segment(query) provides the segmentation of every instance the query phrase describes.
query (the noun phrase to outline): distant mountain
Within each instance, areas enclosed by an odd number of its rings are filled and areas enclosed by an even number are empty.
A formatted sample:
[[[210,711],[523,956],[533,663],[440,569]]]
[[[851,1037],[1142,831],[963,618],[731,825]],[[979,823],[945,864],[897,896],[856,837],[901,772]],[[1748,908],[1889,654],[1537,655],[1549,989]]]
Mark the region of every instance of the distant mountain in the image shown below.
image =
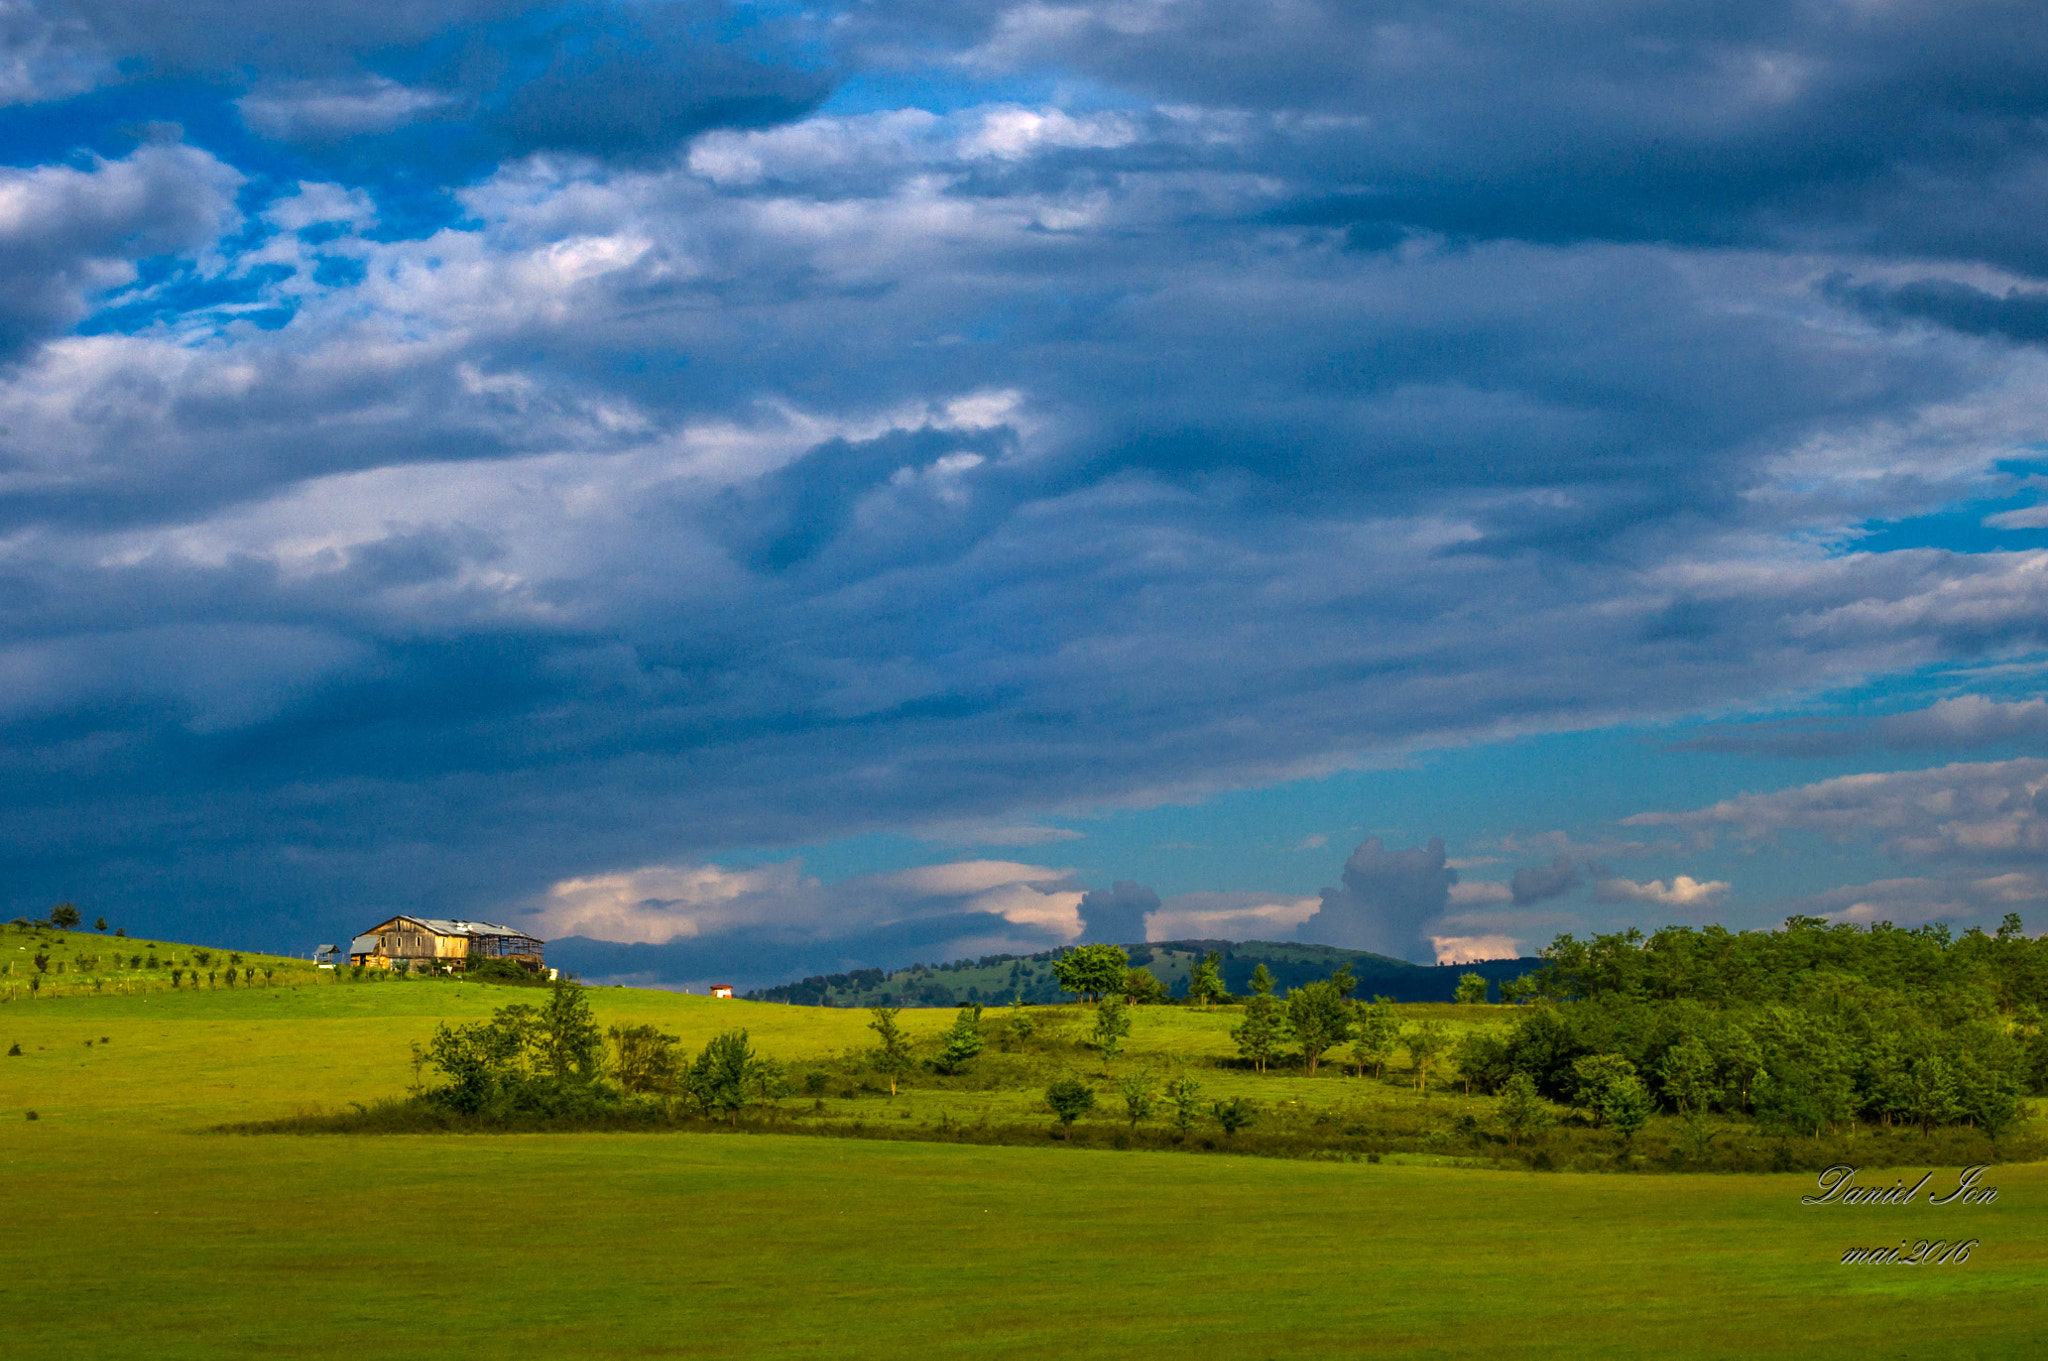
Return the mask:
[[[1211,950],[1221,955],[1225,986],[1233,993],[1246,993],[1254,970],[1263,962],[1283,990],[1329,976],[1348,962],[1358,982],[1357,998],[1384,995],[1401,1002],[1452,1000],[1459,977],[1474,972],[1494,981],[1517,978],[1541,966],[1542,960],[1531,957],[1457,965],[1423,966],[1379,954],[1311,944],[1260,941],[1180,940],[1126,945],[1134,967],[1147,967],[1176,997],[1185,996],[1191,964]],[[1051,962],[1066,951],[1052,950],[1030,955],[991,955],[944,964],[918,964],[892,971],[872,969],[820,976],[744,994],[748,999],[811,1006],[860,1007],[887,1005],[910,1007],[952,1007],[975,1003],[1002,1006],[1020,995],[1027,1004],[1042,1005],[1073,999],[1058,989]]]

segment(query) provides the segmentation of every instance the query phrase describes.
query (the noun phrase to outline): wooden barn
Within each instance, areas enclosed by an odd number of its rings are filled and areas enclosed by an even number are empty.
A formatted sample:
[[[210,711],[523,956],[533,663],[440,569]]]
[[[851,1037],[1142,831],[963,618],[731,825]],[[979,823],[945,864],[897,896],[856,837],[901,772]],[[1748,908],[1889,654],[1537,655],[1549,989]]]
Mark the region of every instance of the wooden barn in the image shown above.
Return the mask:
[[[505,926],[487,922],[398,916],[374,926],[351,941],[350,964],[389,969],[404,963],[408,969],[437,968],[452,972],[465,971],[472,960],[487,958],[505,959],[537,974],[544,966],[543,951],[545,942]]]

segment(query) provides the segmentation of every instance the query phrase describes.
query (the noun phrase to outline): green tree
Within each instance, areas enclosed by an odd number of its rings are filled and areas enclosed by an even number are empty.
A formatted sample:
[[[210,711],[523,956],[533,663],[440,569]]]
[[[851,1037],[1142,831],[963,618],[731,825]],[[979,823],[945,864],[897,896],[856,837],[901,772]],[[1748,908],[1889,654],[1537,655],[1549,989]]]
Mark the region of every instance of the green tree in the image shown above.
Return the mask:
[[[1051,1083],[1045,1094],[1046,1102],[1063,1126],[1070,1128],[1080,1116],[1093,1109],[1096,1103],[1095,1091],[1086,1083],[1071,1074]]]
[[[1263,961],[1257,965],[1249,981],[1249,986],[1252,993],[1261,996],[1272,996],[1277,981]]]
[[[1347,962],[1333,973],[1329,981],[1337,990],[1340,998],[1348,1001],[1357,987],[1357,981],[1353,973],[1351,964]]]
[[[1167,991],[1163,983],[1147,968],[1138,967],[1127,969],[1122,991],[1126,1001],[1132,1005],[1156,1004],[1166,999]]]
[[[567,978],[555,980],[535,1022],[534,1039],[541,1068],[559,1083],[570,1082],[587,1085],[601,1074],[605,1037],[597,1022],[583,985]]]
[[[1533,1001],[1538,994],[1539,987],[1533,975],[1525,975],[1512,980],[1502,980],[1498,987],[1498,993],[1501,1003],[1507,1005],[1518,1005]]]
[[[1622,1138],[1625,1144],[1632,1143],[1634,1137],[1646,1124],[1654,1105],[1648,1090],[1636,1075],[1629,1074],[1609,1084],[1604,1094],[1603,1117]]]
[[[81,915],[76,907],[68,902],[57,904],[52,910],[49,917],[51,925],[66,931],[76,928],[81,923]]]
[[[1020,1050],[1036,1032],[1036,1026],[1019,995],[999,1033],[999,1042],[1005,1050]]]
[[[984,1041],[980,1022],[982,1006],[970,1005],[959,1009],[954,1023],[941,1037],[941,1053],[935,1064],[943,1071],[950,1074],[962,1072],[983,1049]]]
[[[1139,1123],[1152,1115],[1155,1106],[1150,1074],[1134,1074],[1126,1077],[1120,1087],[1125,1104],[1127,1118],[1133,1134]]]
[[[94,923],[94,929],[98,932],[104,933],[110,928],[104,916],[98,916]]]
[[[639,1094],[664,1094],[674,1092],[679,1084],[682,1061],[677,1050],[681,1037],[664,1033],[654,1026],[642,1024],[630,1027],[612,1026],[608,1033],[613,1049],[613,1077],[624,1091]]]
[[[1362,1078],[1368,1065],[1372,1066],[1375,1077],[1380,1077],[1399,1040],[1400,1027],[1391,999],[1377,995],[1371,1004],[1357,1007],[1357,1030],[1352,1052]]]
[[[1402,1033],[1402,1040],[1409,1053],[1416,1075],[1416,1089],[1426,1097],[1429,1071],[1448,1046],[1449,1032],[1442,1022],[1424,1019]]]
[[[901,1029],[897,1019],[901,1008],[885,1006],[869,1007],[872,1018],[868,1028],[876,1032],[880,1042],[874,1056],[875,1066],[889,1076],[891,1096],[897,1095],[899,1077],[910,1067],[910,1041]]]
[[[757,1062],[745,1030],[730,1030],[713,1036],[691,1067],[685,1082],[688,1092],[707,1116],[714,1111],[724,1112],[735,1126],[746,1099],[746,1091]]]
[[[1206,1011],[1227,994],[1221,976],[1221,954],[1216,952],[1209,952],[1200,960],[1191,965],[1188,995],[1190,1001],[1199,1003]]]
[[[1555,1121],[1554,1111],[1538,1092],[1534,1081],[1525,1073],[1516,1070],[1503,1085],[1498,1112],[1512,1148],[1517,1147],[1522,1136],[1535,1134]]]
[[[1338,987],[1334,982],[1322,981],[1307,984],[1292,991],[1286,1001],[1287,1023],[1300,1050],[1309,1077],[1315,1074],[1324,1053],[1351,1037],[1350,1012]]]
[[[1258,1112],[1255,1105],[1244,1097],[1236,1097],[1226,1101],[1219,1101],[1212,1104],[1212,1114],[1225,1131],[1227,1147],[1233,1140],[1236,1134],[1256,1121]]]
[[[1236,1042],[1241,1057],[1253,1063],[1258,1072],[1264,1073],[1272,1059],[1279,1054],[1285,1035],[1285,1021],[1280,1003],[1268,993],[1256,993],[1246,999],[1242,1022],[1230,1031],[1231,1038]]]
[[[1166,1087],[1166,1096],[1174,1111],[1173,1122],[1180,1135],[1184,1137],[1199,1117],[1201,1086],[1197,1081],[1183,1073]]]
[[[1607,1123],[1616,1109],[1635,1099],[1633,1093],[1623,1093],[1627,1083],[1641,1089],[1635,1065],[1621,1054],[1603,1053],[1585,1056],[1574,1061],[1571,1068],[1574,1102],[1594,1113],[1596,1127]]]
[[[1486,1002],[1488,993],[1488,982],[1485,977],[1476,973],[1464,973],[1460,978],[1456,987],[1455,1000],[1457,1004],[1482,1004]]]
[[[1094,1025],[1090,1033],[1090,1040],[1101,1053],[1105,1075],[1109,1069],[1110,1062],[1121,1050],[1125,1039],[1130,1034],[1132,1023],[1128,1007],[1121,997],[1111,995],[1103,998],[1096,1013]]]
[[[1120,947],[1108,944],[1087,944],[1073,949],[1053,961],[1054,972],[1062,990],[1075,993],[1088,1002],[1121,990],[1128,970],[1128,956]]]

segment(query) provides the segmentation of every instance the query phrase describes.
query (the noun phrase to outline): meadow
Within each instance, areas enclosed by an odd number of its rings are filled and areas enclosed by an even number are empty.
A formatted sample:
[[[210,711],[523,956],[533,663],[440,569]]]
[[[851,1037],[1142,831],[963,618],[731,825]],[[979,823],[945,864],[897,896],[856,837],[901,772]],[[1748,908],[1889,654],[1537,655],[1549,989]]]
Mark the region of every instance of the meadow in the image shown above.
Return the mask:
[[[1992,1205],[1802,1208],[1813,1175],[1622,1175],[1488,1170],[1455,1153],[1388,1154],[1380,1163],[1115,1150],[1108,1119],[1082,1141],[1013,1146],[796,1137],[755,1132],[298,1137],[215,1134],[217,1126],[378,1101],[416,1083],[410,1048],[443,1021],[479,1020],[523,990],[444,981],[344,985],[309,977],[295,986],[108,993],[0,1005],[0,1100],[0,1155],[10,1229],[0,1264],[12,1298],[7,1355],[298,1356],[351,1341],[392,1357],[494,1356],[537,1348],[596,1358],[741,1350],[769,1356],[1183,1356],[1221,1350],[1271,1358],[1360,1350],[1410,1355],[1877,1355],[2014,1356],[2036,1351],[2035,1293],[2048,1259],[2048,1165],[1998,1165]],[[735,1024],[796,1073],[867,1047],[866,1014],[600,987],[590,995],[602,1024],[655,1024],[694,1045]],[[1003,1093],[936,1087],[918,1076],[899,1097],[828,1094],[825,1103],[927,1130]],[[1228,1013],[1147,1007],[1121,1067],[1169,1049],[1226,1054]],[[1203,1070],[1219,1096],[1243,1082],[1265,1101],[1372,1098],[1369,1082]],[[1982,1240],[1966,1264],[1843,1267],[1847,1248],[1965,1234]],[[903,1021],[928,1043],[953,1018],[948,1012],[903,1012]],[[1922,1169],[1952,1181],[1954,1165],[1932,1159]]]

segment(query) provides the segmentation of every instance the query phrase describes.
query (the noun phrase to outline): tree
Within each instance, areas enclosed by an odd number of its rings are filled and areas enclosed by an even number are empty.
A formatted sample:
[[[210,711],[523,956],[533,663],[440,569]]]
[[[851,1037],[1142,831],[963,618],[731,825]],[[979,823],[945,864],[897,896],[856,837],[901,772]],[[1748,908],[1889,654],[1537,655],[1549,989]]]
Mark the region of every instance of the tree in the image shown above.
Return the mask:
[[[1149,1074],[1135,1074],[1126,1077],[1120,1087],[1125,1103],[1127,1119],[1133,1133],[1140,1122],[1150,1117],[1154,1108],[1154,1100]]]
[[[1503,1086],[1498,1112],[1512,1148],[1517,1146],[1522,1135],[1535,1133],[1554,1122],[1554,1112],[1538,1092],[1532,1079],[1525,1073],[1517,1071],[1511,1075]]]
[[[1105,1074],[1113,1057],[1121,1050],[1123,1041],[1130,1033],[1132,1024],[1128,1007],[1121,997],[1107,995],[1101,1001],[1090,1036],[1091,1041],[1101,1053]]]
[[[1486,1002],[1488,993],[1488,982],[1485,977],[1476,973],[1466,973],[1461,976],[1456,987],[1455,1000],[1458,1004],[1482,1004]]]
[[[1183,1138],[1199,1116],[1200,1084],[1183,1072],[1176,1080],[1167,1085],[1166,1096],[1174,1111],[1173,1121],[1177,1130]]]
[[[959,1008],[954,1024],[941,1036],[942,1047],[935,1065],[948,1074],[961,1072],[982,1050],[984,1043],[980,1022],[982,1009],[978,1004]]]
[[[1090,1085],[1069,1074],[1048,1086],[1045,1096],[1048,1105],[1064,1127],[1070,1128],[1079,1117],[1093,1109],[1096,1103],[1096,1096]]]
[[[891,1096],[897,1095],[898,1077],[910,1067],[910,1042],[899,1026],[897,1019],[901,1008],[883,1006],[869,1007],[872,1018],[868,1028],[876,1032],[880,1041],[874,1060],[877,1068],[889,1075]]]
[[[108,924],[104,916],[98,916],[94,923],[94,929],[98,932],[104,933],[109,929]]]
[[[1391,999],[1377,995],[1371,1004],[1357,1007],[1357,1037],[1351,1050],[1363,1078],[1368,1063],[1373,1067],[1375,1077],[1382,1076],[1386,1064],[1398,1042],[1400,1029]]]
[[[1248,984],[1253,994],[1261,996],[1270,996],[1273,992],[1277,981],[1264,962],[1260,962],[1257,966]]]
[[[1633,1084],[1638,1093],[1641,1089],[1634,1064],[1620,1054],[1604,1053],[1581,1057],[1572,1064],[1573,1100],[1594,1113],[1596,1126],[1607,1123],[1615,1111],[1637,1099],[1635,1093],[1623,1091],[1628,1084]]]
[[[49,919],[51,925],[66,931],[76,928],[81,923],[81,915],[76,907],[68,901],[57,905],[52,909]]]
[[[1629,1074],[1611,1083],[1604,1094],[1604,1118],[1621,1136],[1625,1144],[1632,1143],[1633,1138],[1646,1124],[1653,1105],[1649,1092],[1637,1076]]]
[[[1131,1005],[1154,1004],[1164,1000],[1168,994],[1164,985],[1148,968],[1138,967],[1127,969],[1122,991],[1125,998]]]
[[[710,1040],[691,1067],[686,1082],[688,1092],[707,1116],[715,1110],[725,1112],[736,1127],[739,1110],[745,1105],[746,1089],[757,1062],[744,1029],[721,1032]]]
[[[1036,1031],[1036,1026],[1021,1000],[1021,994],[1003,1024],[999,1036],[999,1042],[1005,1050],[1021,1049]]]
[[[1201,1004],[1206,1011],[1226,994],[1221,975],[1221,954],[1211,951],[1191,966],[1188,995],[1189,1000]]]
[[[1053,961],[1054,972],[1061,988],[1091,1001],[1121,990],[1128,970],[1128,956],[1120,947],[1108,944],[1091,944],[1079,946]]]
[[[1228,1101],[1215,1102],[1212,1106],[1212,1113],[1224,1130],[1226,1137],[1226,1147],[1234,1138],[1235,1134],[1257,1120],[1257,1107],[1244,1097],[1235,1097]]]
[[[681,1037],[663,1033],[654,1026],[645,1024],[623,1028],[614,1025],[608,1032],[614,1051],[613,1074],[620,1087],[629,1093],[648,1094],[673,1092],[678,1084],[681,1061],[676,1049]]]
[[[1310,983],[1292,991],[1286,1001],[1287,1022],[1301,1051],[1308,1076],[1314,1076],[1324,1053],[1350,1037],[1351,1025],[1347,1008],[1337,983],[1325,981]]]
[[[1533,1001],[1538,994],[1539,986],[1533,975],[1525,975],[1512,980],[1503,980],[1499,983],[1498,992],[1501,1003],[1505,1005],[1517,1005]]]
[[[1334,972],[1329,981],[1336,988],[1341,999],[1348,1000],[1357,987],[1357,981],[1353,973],[1351,964],[1347,962]]]
[[[580,983],[564,978],[555,981],[535,1023],[534,1040],[541,1065],[556,1081],[586,1084],[600,1076],[605,1036],[596,1021],[585,989]]]
[[[1402,1038],[1415,1069],[1417,1090],[1426,1096],[1429,1070],[1448,1045],[1449,1039],[1448,1029],[1440,1022],[1425,1019],[1402,1033]]]
[[[1279,1002],[1269,994],[1257,993],[1246,999],[1243,1022],[1230,1031],[1231,1038],[1237,1043],[1241,1057],[1253,1063],[1258,1072],[1264,1073],[1272,1059],[1278,1054],[1285,1035],[1284,1017]]]

